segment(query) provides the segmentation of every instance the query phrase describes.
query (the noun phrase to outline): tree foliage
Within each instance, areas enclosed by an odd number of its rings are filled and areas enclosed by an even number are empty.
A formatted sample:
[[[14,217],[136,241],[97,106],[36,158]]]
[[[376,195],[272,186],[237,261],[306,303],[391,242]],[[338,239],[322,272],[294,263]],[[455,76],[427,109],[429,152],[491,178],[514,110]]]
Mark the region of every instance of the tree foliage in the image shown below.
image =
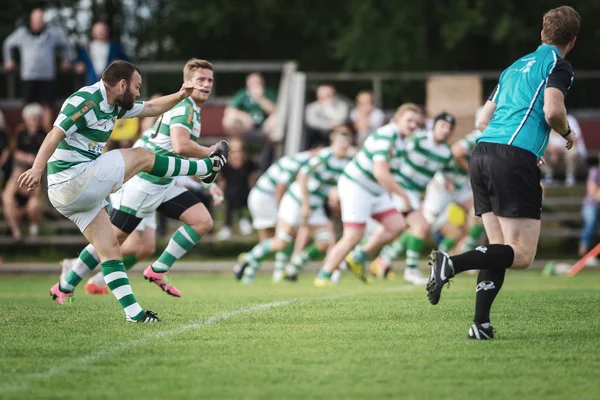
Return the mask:
[[[528,2],[521,0],[490,1],[486,0],[431,0],[409,1],[387,0],[244,0],[122,0],[72,0],[26,1],[4,0],[0,6],[0,36],[4,37],[14,29],[16,21],[26,21],[27,11],[41,3],[60,9],[74,8],[77,12],[57,14],[60,25],[69,28],[81,38],[81,31],[90,27],[82,25],[81,13],[91,13],[87,25],[97,20],[106,20],[118,36],[124,35],[132,53],[139,59],[156,60],[184,59],[194,55],[210,59],[297,59],[305,70],[348,70],[352,71],[395,70],[475,70],[500,69],[516,57],[535,48],[539,41],[542,15],[546,10],[564,4],[564,0],[540,0]],[[580,39],[570,59],[576,67],[587,69],[597,68],[600,63],[600,53],[596,48],[600,33],[595,27],[594,16],[600,15],[600,0],[565,1],[576,8],[583,17]],[[68,18],[77,20],[69,24]]]

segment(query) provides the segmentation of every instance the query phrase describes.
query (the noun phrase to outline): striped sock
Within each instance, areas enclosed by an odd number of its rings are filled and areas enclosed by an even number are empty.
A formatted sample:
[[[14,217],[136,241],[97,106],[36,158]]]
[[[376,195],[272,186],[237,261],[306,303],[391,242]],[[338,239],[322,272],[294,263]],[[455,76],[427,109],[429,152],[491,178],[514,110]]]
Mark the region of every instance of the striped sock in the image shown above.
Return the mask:
[[[252,250],[245,255],[244,260],[249,263],[248,267],[245,270],[244,274],[248,276],[253,276],[258,269],[259,269],[262,262],[266,257],[272,253],[271,244],[273,239],[266,239],[253,247]]]
[[[469,229],[468,234],[462,249],[462,252],[467,252],[473,250],[478,244],[485,230],[483,224],[475,224]]]
[[[438,248],[439,251],[447,253],[448,252],[454,248],[457,242],[453,239],[448,237],[444,237],[444,238],[439,245]]]
[[[94,247],[90,243],[80,254],[73,267],[69,273],[61,281],[59,285],[59,289],[64,292],[73,292],[75,288],[81,281],[84,278],[92,271],[96,268],[100,261],[99,257]]]
[[[407,242],[406,259],[406,266],[409,268],[417,268],[420,256],[424,242],[424,240],[413,236],[409,234],[409,238]]]
[[[201,236],[188,225],[183,225],[175,231],[168,243],[166,248],[156,261],[152,264],[152,268],[154,271],[159,273],[168,272],[174,263],[176,261],[192,249],[195,244],[199,242]]]
[[[212,170],[212,161],[208,158],[197,160],[190,160],[155,154],[155,160],[152,169],[149,174],[160,177],[187,176],[197,176],[208,175]]]
[[[282,271],[286,268],[285,267],[288,262],[293,251],[293,244],[289,243],[287,247],[284,250],[276,252],[275,257],[274,269],[277,271]]]
[[[132,255],[124,255],[123,257],[123,261],[124,267],[126,271],[132,268],[137,262],[138,261],[136,255],[134,254],[130,254]]]
[[[392,264],[395,260],[399,258],[404,254],[406,250],[409,237],[409,233],[405,230],[399,238],[394,241],[383,248],[379,256],[384,262],[388,264]]]
[[[318,249],[318,248],[315,244],[311,244],[305,249],[300,253],[293,256],[291,264],[295,269],[296,271],[300,271],[303,267],[308,261],[315,260],[321,257],[324,253]]]
[[[137,302],[133,294],[128,278],[121,260],[110,260],[102,263],[102,270],[106,284],[115,296],[124,310],[127,316],[135,320],[137,320],[143,316],[144,312],[140,305]]]

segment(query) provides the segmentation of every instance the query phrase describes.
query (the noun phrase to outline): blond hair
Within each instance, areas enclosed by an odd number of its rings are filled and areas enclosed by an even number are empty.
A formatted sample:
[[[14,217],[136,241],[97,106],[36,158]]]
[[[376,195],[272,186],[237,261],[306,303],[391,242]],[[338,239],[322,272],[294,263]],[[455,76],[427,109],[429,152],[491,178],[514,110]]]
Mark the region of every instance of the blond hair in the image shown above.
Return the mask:
[[[196,70],[203,69],[208,69],[212,71],[214,70],[213,64],[205,60],[195,58],[191,58],[193,59],[188,60],[185,65],[183,71],[183,76],[184,80],[190,79],[193,74]]]
[[[405,103],[398,107],[398,108],[395,113],[394,117],[398,117],[402,116],[405,112],[411,111],[421,115],[423,114],[423,110],[417,105],[413,103]]]
[[[543,18],[542,41],[544,43],[555,45],[567,45],[576,37],[579,31],[581,18],[578,12],[570,6],[562,6],[557,8],[550,10],[544,14]]]
[[[353,134],[351,130],[345,125],[339,125],[334,128],[330,134],[330,139],[332,139],[336,137],[337,136],[344,136],[348,138],[352,138]]]

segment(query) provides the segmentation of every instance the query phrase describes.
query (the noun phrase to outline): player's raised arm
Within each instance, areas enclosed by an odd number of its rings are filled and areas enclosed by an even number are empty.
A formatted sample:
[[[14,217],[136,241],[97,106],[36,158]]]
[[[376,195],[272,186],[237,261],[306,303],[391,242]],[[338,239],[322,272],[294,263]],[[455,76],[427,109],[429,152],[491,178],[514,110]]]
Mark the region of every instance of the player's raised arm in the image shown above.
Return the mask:
[[[191,95],[194,89],[201,89],[190,82],[185,82],[177,93],[175,93],[157,98],[152,100],[146,101],[143,109],[139,115],[140,118],[147,117],[153,117],[158,116],[168,111],[180,102]]]
[[[58,127],[54,127],[45,138],[35,158],[35,161],[30,169],[21,174],[17,181],[19,183],[19,187],[25,186],[30,191],[34,190],[40,183],[42,175],[50,158],[55,151],[59,143],[65,138],[65,134],[62,129]]]

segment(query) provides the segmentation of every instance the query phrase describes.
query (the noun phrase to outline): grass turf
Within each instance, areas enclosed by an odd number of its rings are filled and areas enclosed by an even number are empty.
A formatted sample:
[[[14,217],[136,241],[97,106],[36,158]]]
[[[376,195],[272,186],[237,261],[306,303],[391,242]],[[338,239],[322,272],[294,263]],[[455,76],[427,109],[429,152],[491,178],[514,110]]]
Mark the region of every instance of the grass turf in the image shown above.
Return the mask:
[[[256,285],[244,286],[232,281],[230,275],[175,275],[176,284],[183,294],[182,299],[171,298],[136,276],[131,281],[141,305],[157,312],[166,322],[153,325],[126,324],[114,296],[88,296],[80,289],[73,304],[61,307],[49,300],[48,289],[56,280],[51,277],[3,277],[0,281],[0,399],[156,399],[277,398],[281,399],[382,398],[424,399],[597,399],[599,389],[600,347],[598,314],[600,301],[600,272],[586,271],[572,279],[562,277],[542,278],[538,272],[510,272],[493,311],[493,322],[497,330],[497,339],[490,342],[467,341],[466,336],[474,306],[475,276],[463,276],[456,278],[438,306],[430,306],[423,287],[415,288],[396,282],[376,282],[368,288],[347,274],[338,288],[313,289],[308,274],[297,284],[271,285],[266,275],[260,276]]]

